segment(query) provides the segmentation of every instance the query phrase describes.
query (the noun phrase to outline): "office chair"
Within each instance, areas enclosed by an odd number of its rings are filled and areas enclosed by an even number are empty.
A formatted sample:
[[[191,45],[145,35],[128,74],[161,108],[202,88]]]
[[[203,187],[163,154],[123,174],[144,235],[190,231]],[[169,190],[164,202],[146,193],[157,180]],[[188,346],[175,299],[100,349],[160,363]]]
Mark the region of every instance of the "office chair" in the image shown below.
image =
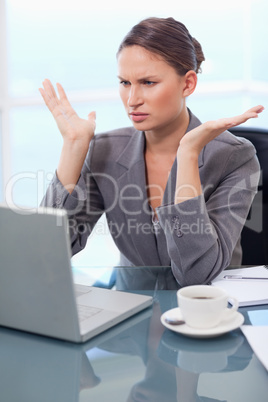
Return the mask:
[[[259,265],[268,264],[268,129],[251,128],[240,126],[228,130],[235,135],[246,138],[255,146],[261,169],[261,175],[257,193],[255,197],[248,217],[241,235],[241,243],[243,252],[242,265]]]

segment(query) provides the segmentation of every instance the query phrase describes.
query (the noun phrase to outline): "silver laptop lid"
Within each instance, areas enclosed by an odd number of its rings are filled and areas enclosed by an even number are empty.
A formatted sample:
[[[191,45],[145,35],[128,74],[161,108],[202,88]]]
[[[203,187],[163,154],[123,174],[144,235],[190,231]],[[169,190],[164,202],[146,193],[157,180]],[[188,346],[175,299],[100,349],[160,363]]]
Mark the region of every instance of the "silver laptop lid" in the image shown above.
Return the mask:
[[[80,337],[78,319],[73,284],[72,272],[70,262],[71,255],[69,246],[67,213],[63,210],[57,210],[49,208],[38,208],[33,211],[16,208],[9,209],[5,206],[0,206],[0,254],[1,258],[0,277],[0,325],[68,340],[79,341]]]

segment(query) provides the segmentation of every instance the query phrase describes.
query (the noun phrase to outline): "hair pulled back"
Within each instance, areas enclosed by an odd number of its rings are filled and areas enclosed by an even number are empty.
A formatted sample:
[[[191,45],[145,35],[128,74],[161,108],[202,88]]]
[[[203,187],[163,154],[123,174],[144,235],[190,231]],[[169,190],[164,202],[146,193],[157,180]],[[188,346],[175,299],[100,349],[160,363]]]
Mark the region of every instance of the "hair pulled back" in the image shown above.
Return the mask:
[[[117,55],[125,48],[134,45],[140,46],[151,52],[159,55],[170,65],[176,70],[179,75],[183,76],[190,70],[194,70],[196,73],[201,72],[201,64],[205,59],[201,46],[197,40],[191,36],[185,25],[172,18],[160,18],[152,17],[143,20],[132,28],[120,44]]]

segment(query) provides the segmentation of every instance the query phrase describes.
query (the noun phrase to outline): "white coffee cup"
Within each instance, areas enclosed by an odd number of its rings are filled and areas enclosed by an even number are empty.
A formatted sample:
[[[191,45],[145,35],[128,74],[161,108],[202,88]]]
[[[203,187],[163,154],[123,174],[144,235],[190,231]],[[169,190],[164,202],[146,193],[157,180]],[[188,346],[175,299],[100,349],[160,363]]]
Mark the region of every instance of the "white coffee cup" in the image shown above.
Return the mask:
[[[195,328],[212,328],[218,325],[222,321],[231,317],[238,309],[238,301],[234,298],[229,296],[223,289],[208,285],[195,285],[193,286],[188,286],[180,289],[177,293],[178,305],[181,311],[182,316],[188,326]],[[232,307],[228,309],[228,300],[231,300]]]

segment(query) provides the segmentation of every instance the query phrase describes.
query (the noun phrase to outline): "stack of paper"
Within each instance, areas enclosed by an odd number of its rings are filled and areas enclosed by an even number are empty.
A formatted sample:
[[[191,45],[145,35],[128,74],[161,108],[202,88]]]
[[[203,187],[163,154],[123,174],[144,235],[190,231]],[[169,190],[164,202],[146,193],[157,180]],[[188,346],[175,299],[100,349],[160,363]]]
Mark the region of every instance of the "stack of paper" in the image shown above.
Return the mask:
[[[268,304],[268,269],[264,266],[255,266],[257,267],[226,270],[222,272],[219,276],[212,281],[212,285],[225,289],[229,295],[235,297],[238,301],[240,306],[246,306]]]

